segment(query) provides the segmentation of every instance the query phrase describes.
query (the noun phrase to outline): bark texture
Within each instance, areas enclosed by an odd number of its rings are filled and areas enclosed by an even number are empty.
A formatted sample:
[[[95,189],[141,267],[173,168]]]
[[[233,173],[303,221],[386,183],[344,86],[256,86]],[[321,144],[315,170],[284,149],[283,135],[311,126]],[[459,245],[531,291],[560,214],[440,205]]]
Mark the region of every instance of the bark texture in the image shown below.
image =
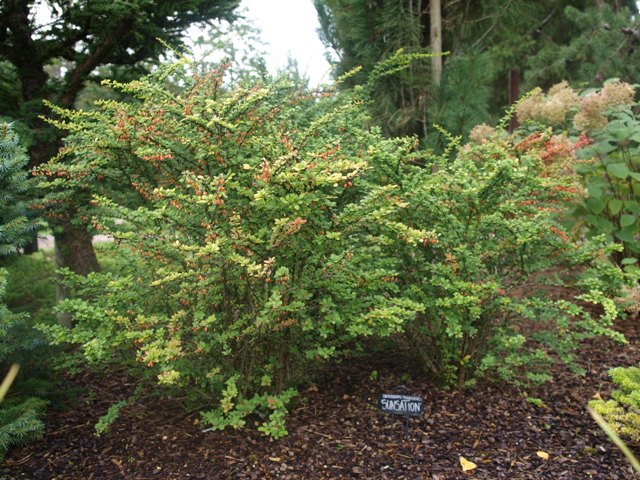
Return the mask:
[[[71,211],[66,217],[59,221],[58,228],[54,229],[56,269],[68,267],[72,272],[85,276],[90,273],[99,271],[100,267],[92,243],[92,237],[87,231],[86,226],[73,224]],[[56,300],[59,302],[69,297],[70,292],[66,286],[62,283],[58,277],[56,284]],[[66,314],[58,314],[58,320],[61,325],[68,328],[72,328],[72,319],[70,315]]]
[[[441,4],[441,0],[430,0],[430,41],[431,53],[435,55],[431,58],[432,72],[432,82],[439,87],[441,78],[443,66],[442,57],[442,25]]]

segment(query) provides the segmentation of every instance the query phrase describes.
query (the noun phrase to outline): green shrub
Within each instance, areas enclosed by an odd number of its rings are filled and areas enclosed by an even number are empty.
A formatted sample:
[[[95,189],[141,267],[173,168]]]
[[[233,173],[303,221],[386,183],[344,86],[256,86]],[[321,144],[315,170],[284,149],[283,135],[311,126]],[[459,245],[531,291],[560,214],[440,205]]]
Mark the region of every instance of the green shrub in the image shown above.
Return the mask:
[[[34,397],[26,398],[22,396],[12,397],[11,392],[7,400],[0,400],[0,460],[2,460],[9,449],[13,446],[21,445],[29,441],[39,438],[44,430],[44,425],[40,418],[44,411],[45,401]],[[0,268],[0,366],[4,375],[10,365],[17,362],[23,363],[29,360],[34,351],[42,345],[42,337],[29,326],[27,322],[28,317],[24,314],[17,315],[10,312],[6,306],[1,302],[4,296],[6,281],[6,271]]]
[[[640,120],[630,108],[619,108],[607,115],[608,121],[605,127],[591,132],[592,143],[584,148],[580,153],[580,157],[586,161],[575,167],[586,188],[587,194],[578,204],[573,213],[586,227],[590,235],[605,234],[621,247],[612,257],[618,265],[640,271],[637,267],[637,260],[640,255]]]
[[[579,339],[596,333],[622,339],[609,329],[617,307],[608,297],[624,280],[622,271],[596,259],[609,251],[603,239],[574,243],[554,218],[568,196],[565,178],[543,176],[542,146],[534,141],[522,144],[498,136],[476,147],[452,148],[440,159],[418,151],[415,139],[383,139],[378,130],[366,130],[358,91],[333,96],[294,91],[281,81],[223,91],[220,73],[183,79],[184,90],[176,94],[163,86],[165,75],[179,75],[176,66],[127,85],[111,84],[138,98],[136,103],[103,102],[91,112],[58,111],[64,120],[55,123],[71,133],[61,154],[42,170],[54,179],[48,185],[55,203],[93,194],[93,205],[82,214],[92,218],[95,228],[115,234],[114,250],[122,259],[121,270],[82,277],[64,273],[74,296],[59,306],[74,317],[74,329],[46,328],[53,341],[77,343],[90,362],[118,362],[168,388],[179,388],[211,403],[203,418],[215,428],[241,427],[254,412],[266,419],[259,429],[275,437],[285,434],[284,417],[297,385],[326,362],[363,350],[364,339],[393,338],[410,345],[425,368],[448,384],[464,385],[488,373],[522,384],[546,380],[549,362],[570,361]],[[546,290],[558,285],[583,289],[574,300],[553,299]],[[602,304],[603,317],[593,318],[577,302]]]
[[[29,179],[25,168],[27,164],[28,158],[24,149],[20,147],[18,137],[14,132],[11,124],[0,123],[0,257],[6,256],[16,252],[18,248],[28,242],[32,233],[36,227],[35,223],[28,218],[27,206],[23,196],[33,187],[33,182]]]
[[[569,158],[574,157],[569,174],[577,175],[585,193],[575,197],[575,207],[570,213],[575,229],[590,236],[604,235],[620,247],[611,254],[615,263],[630,272],[638,273],[637,259],[640,254],[640,122],[637,116],[638,103],[634,103],[635,87],[613,79],[598,90],[587,90],[581,97],[565,82],[551,88],[547,96],[538,90],[518,106],[518,118],[525,123],[525,129],[544,128],[549,125],[569,130],[575,137],[583,134],[576,156],[564,154]],[[568,145],[555,142],[556,154]]]
[[[298,91],[281,82],[222,92],[220,73],[186,80],[188,86],[179,94],[170,93],[161,83],[161,75],[126,85],[115,85],[140,98],[134,105],[103,101],[101,110],[84,113],[62,112],[72,122],[60,124],[72,132],[62,156],[44,168],[58,178],[48,186],[56,191],[56,202],[94,185],[94,217],[97,230],[114,230],[118,255],[127,259],[120,274],[102,273],[82,278],[66,273],[76,297],[61,304],[59,308],[72,314],[76,325],[72,331],[54,327],[48,330],[56,342],[69,341],[79,344],[90,361],[101,362],[112,360],[137,365],[161,385],[179,387],[214,403],[204,417],[215,428],[244,426],[247,415],[257,412],[267,417],[260,429],[274,436],[284,435],[284,415],[297,385],[326,360],[352,353],[364,330],[380,337],[399,331],[420,306],[389,294],[395,290],[388,259],[382,258],[376,239],[364,230],[355,231],[344,217],[347,208],[361,196],[359,183],[368,167],[369,150],[388,144],[379,134],[360,129],[360,105],[347,96],[326,98]],[[370,219],[387,215],[384,209],[371,208]],[[115,227],[113,219],[123,219],[128,228]],[[422,233],[411,230],[417,241]]]
[[[10,125],[0,124],[0,258],[15,253],[19,247],[28,241],[30,234],[35,228],[34,223],[26,215],[26,205],[21,198],[31,186],[24,168],[28,159],[18,144],[18,138],[13,132]],[[44,342],[42,335],[32,329],[27,322],[28,316],[24,314],[13,314],[5,304],[6,277],[8,272],[0,267],[0,371],[4,374],[13,363],[28,363]],[[19,445],[39,437],[45,428],[40,418],[46,402],[40,399],[15,396],[4,401],[0,398],[0,461],[4,457],[9,448],[14,445]]]
[[[4,460],[6,454],[10,448],[23,445],[29,442],[41,438],[44,430],[44,425],[40,418],[44,413],[46,402],[38,398],[33,397],[18,401],[11,399],[4,401],[0,407],[0,461]]]
[[[572,352],[583,338],[596,334],[604,334],[623,340],[610,327],[617,314],[616,305],[608,296],[616,293],[626,281],[624,274],[600,257],[610,249],[602,237],[582,242],[574,241],[557,220],[575,191],[566,176],[546,174],[545,144],[535,135],[521,141],[489,128],[489,136],[478,144],[464,145],[452,159],[422,157],[425,166],[413,166],[416,161],[393,164],[389,156],[381,156],[373,163],[373,183],[388,183],[375,189],[367,201],[370,208],[390,208],[394,205],[403,205],[394,216],[395,222],[419,230],[431,229],[434,235],[414,243],[410,235],[399,237],[382,222],[371,222],[368,227],[372,233],[384,239],[383,256],[394,260],[394,279],[401,297],[420,304],[422,309],[405,327],[400,343],[410,347],[425,369],[448,385],[463,385],[482,375],[496,376],[520,384],[538,383],[549,379],[549,365],[559,360],[574,366]],[[603,305],[605,315],[593,319],[583,302]],[[552,292],[559,287],[571,291],[569,298],[560,298]],[[367,219],[359,209],[353,214],[352,223]]]

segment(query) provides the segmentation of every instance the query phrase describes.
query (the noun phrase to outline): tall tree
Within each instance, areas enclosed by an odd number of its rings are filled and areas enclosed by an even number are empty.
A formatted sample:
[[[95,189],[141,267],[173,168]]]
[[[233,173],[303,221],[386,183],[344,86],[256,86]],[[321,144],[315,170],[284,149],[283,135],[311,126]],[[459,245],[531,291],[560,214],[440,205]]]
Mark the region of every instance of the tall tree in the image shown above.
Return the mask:
[[[607,76],[619,71],[629,71],[633,63],[626,62],[626,70],[618,68],[640,37],[633,23],[637,8],[634,0],[542,0],[535,2],[524,0],[314,0],[321,26],[320,37],[333,52],[338,75],[358,66],[364,67],[354,82],[361,82],[379,61],[383,60],[400,48],[410,51],[450,52],[441,61],[434,59],[430,65],[415,66],[380,84],[376,92],[373,112],[387,134],[426,134],[428,124],[438,123],[455,133],[464,133],[485,117],[501,114],[508,102],[508,72],[522,75],[525,89],[542,80],[536,71],[553,72],[554,81],[563,76],[589,83],[598,79],[596,63],[606,65]],[[590,42],[595,42],[601,54],[589,53]],[[562,68],[573,73],[557,74]]]
[[[442,53],[442,25],[441,2],[440,0],[429,0],[430,8],[429,12],[430,20],[430,45],[431,53],[434,54],[431,64],[432,70],[432,78],[434,85],[439,86],[441,78],[443,64],[441,55]]]
[[[73,107],[86,82],[95,78],[100,66],[127,67],[129,75],[144,72],[143,62],[157,59],[164,49],[163,44],[180,45],[187,28],[194,24],[205,24],[217,19],[234,20],[234,11],[241,0],[136,0],[122,1],[100,0],[79,0],[71,2],[67,0],[4,0],[0,5],[0,63],[4,68],[14,73],[19,81],[18,111],[3,112],[26,123],[34,132],[33,142],[29,150],[31,166],[39,166],[47,162],[59,147],[62,134],[53,130],[40,119],[40,115],[48,113],[42,100],[48,100],[68,108]],[[59,263],[77,273],[86,274],[99,268],[87,226],[75,216],[76,207],[70,203],[65,213],[56,220],[54,226]],[[58,79],[52,79],[46,67],[55,62],[64,62],[63,75]]]
[[[322,40],[335,54],[338,60],[334,61],[337,77],[357,67],[363,67],[361,72],[353,76],[345,85],[364,83],[375,65],[395,54],[401,48],[408,53],[425,52],[429,41],[428,12],[428,2],[423,0],[404,0],[397,2],[382,0],[314,0],[321,27],[320,34]],[[387,135],[414,134],[425,136],[425,110],[428,102],[430,70],[428,60],[413,63],[410,68],[392,77],[382,77],[376,82],[374,90],[375,101],[372,105],[374,117],[380,119],[383,130]]]
[[[27,163],[27,156],[25,150],[18,145],[18,137],[14,132],[11,124],[0,123],[0,257],[15,253],[28,242],[30,232],[35,231],[36,227],[35,223],[28,218],[27,207],[23,196],[33,187],[33,181],[28,178],[24,168]]]

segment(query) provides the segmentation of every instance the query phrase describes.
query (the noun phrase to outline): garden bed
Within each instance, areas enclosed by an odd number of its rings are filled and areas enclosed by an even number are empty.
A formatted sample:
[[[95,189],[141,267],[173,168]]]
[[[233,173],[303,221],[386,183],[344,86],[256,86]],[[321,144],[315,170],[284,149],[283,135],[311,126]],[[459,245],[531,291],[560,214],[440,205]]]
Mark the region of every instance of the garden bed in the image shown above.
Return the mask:
[[[43,441],[12,451],[0,471],[0,479],[132,479],[242,478],[255,479],[341,478],[449,480],[463,478],[486,479],[637,479],[621,454],[609,442],[588,415],[584,407],[595,394],[606,396],[612,387],[606,373],[608,368],[640,361],[640,325],[637,318],[618,323],[617,328],[626,334],[630,344],[623,346],[604,340],[586,341],[578,353],[587,374],[578,378],[563,368],[556,372],[556,380],[531,393],[545,401],[542,407],[529,402],[514,388],[486,384],[465,392],[442,391],[415,375],[393,362],[383,362],[370,358],[338,366],[332,377],[304,391],[292,409],[287,425],[290,435],[273,442],[253,429],[203,433],[198,412],[188,412],[175,401],[150,398],[122,411],[121,417],[113,424],[110,433],[97,438],[93,434],[95,423],[110,405],[135,387],[117,376],[86,373],[70,378],[69,385],[86,387],[88,392],[75,399],[67,411],[51,411],[46,418],[47,430]],[[382,414],[375,407],[378,396],[402,384],[425,399],[425,414],[412,421],[408,438],[404,438],[404,423]],[[478,464],[476,469],[463,474],[459,456]],[[542,459],[537,452],[548,453],[549,459]]]

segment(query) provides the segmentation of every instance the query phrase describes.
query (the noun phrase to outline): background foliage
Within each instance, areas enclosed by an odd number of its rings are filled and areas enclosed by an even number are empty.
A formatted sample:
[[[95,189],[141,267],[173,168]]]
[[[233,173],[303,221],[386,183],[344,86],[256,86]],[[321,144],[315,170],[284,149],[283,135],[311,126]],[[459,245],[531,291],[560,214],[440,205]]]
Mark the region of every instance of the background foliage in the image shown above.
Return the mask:
[[[429,62],[415,62],[410,68],[378,82],[371,108],[374,118],[387,135],[417,135],[427,146],[441,150],[446,141],[432,125],[439,124],[452,133],[466,136],[475,125],[484,122],[495,123],[509,104],[509,76],[519,78],[521,93],[538,86],[546,88],[562,80],[569,80],[573,84],[596,86],[609,77],[620,77],[629,82],[637,82],[638,76],[634,66],[638,57],[636,20],[637,6],[633,0],[592,2],[588,1],[477,1],[441,0],[444,59],[444,71],[440,85],[432,84]],[[330,51],[329,58],[335,66],[337,77],[360,65],[362,70],[349,85],[364,83],[378,62],[384,61],[401,48],[410,53],[427,53],[430,45],[430,2],[418,0],[389,1],[385,0],[314,0],[321,26],[321,38]]]

